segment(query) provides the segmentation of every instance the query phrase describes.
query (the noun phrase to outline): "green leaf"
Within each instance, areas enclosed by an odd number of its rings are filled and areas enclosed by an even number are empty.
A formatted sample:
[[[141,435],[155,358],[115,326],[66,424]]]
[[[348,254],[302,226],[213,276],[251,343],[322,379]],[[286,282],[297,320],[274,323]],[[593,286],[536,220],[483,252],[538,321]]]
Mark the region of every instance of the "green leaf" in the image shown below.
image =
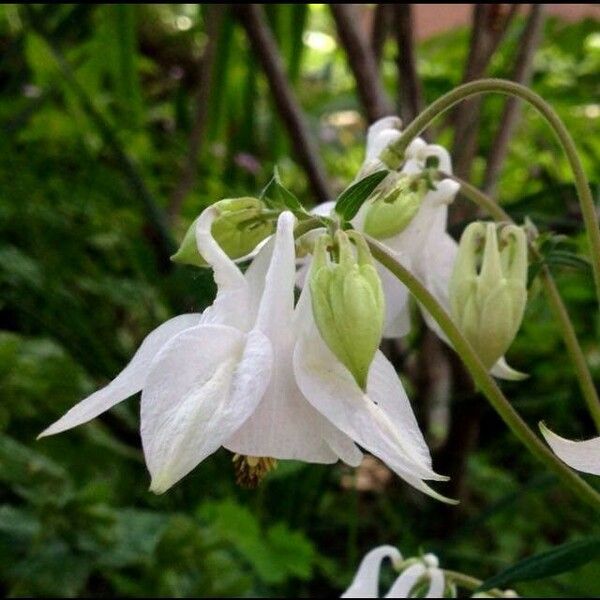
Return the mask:
[[[509,567],[500,573],[486,580],[477,591],[484,591],[494,588],[504,588],[518,582],[545,578],[557,575],[577,568],[589,562],[600,554],[600,536],[589,538],[568,543],[525,559]]]
[[[273,208],[278,209],[286,209],[291,210],[296,216],[304,216],[307,214],[297,197],[282,184],[280,178],[278,168],[275,166],[273,177],[262,191],[259,198]]]
[[[565,266],[585,271],[591,275],[592,271],[590,262],[585,258],[571,252],[560,250],[554,250],[548,254],[545,261],[550,265]]]
[[[206,502],[199,511],[199,516],[208,523],[221,537],[232,545],[251,566],[260,580],[269,585],[278,585],[293,577],[309,579],[318,555],[313,545],[302,532],[290,530],[285,523],[276,523],[265,531],[254,514],[249,509],[230,500],[220,502]]]
[[[335,210],[339,214],[346,220],[349,221],[355,216],[363,203],[388,174],[389,170],[381,170],[373,173],[353,184],[341,193],[336,202]]]

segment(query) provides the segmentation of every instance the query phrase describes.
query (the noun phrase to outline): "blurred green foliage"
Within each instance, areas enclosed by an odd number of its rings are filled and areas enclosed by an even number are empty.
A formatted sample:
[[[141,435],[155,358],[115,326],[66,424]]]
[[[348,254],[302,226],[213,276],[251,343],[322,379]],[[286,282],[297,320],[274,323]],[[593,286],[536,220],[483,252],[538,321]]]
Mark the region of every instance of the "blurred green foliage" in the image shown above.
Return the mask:
[[[0,507],[0,591],[3,595],[104,596],[326,595],[346,587],[361,555],[377,543],[395,543],[406,555],[424,549],[438,552],[443,565],[484,578],[521,558],[557,544],[587,535],[598,522],[529,457],[488,406],[482,406],[479,449],[468,460],[469,500],[458,517],[394,479],[382,492],[357,492],[343,483],[353,476],[348,468],[283,463],[256,492],[235,487],[230,455],[222,451],[210,458],[165,496],[150,495],[137,432],[137,399],[132,399],[87,426],[36,444],[35,436],[74,403],[111,378],[124,365],[146,333],[171,314],[204,308],[214,293],[210,273],[181,267],[167,269],[152,215],[85,101],[90,103],[134,164],[157,207],[163,210],[178,182],[193,118],[198,56],[206,40],[202,8],[195,5],[66,5],[0,6],[0,121]],[[205,145],[199,160],[197,181],[173,227],[177,239],[204,206],[221,198],[259,193],[278,163],[283,182],[309,206],[311,200],[305,175],[290,156],[292,148],[240,26],[228,14],[223,21]],[[343,189],[362,161],[364,126],[345,56],[337,46],[331,17],[325,5],[270,5],[267,17],[281,45],[288,73],[316,136],[335,189]],[[600,104],[600,27],[592,20],[570,25],[549,19],[535,63],[533,87],[554,105],[575,137],[591,180],[600,182]],[[534,284],[525,324],[508,357],[514,366],[531,374],[528,384],[505,384],[509,397],[532,426],[542,417],[557,431],[572,438],[593,433],[549,308]],[[531,216],[538,225],[571,235],[586,252],[569,170],[544,122],[527,109],[499,184],[500,196],[515,217]],[[460,82],[468,45],[468,31],[458,30],[427,41],[418,46],[418,67],[428,102]],[[600,376],[600,326],[588,273],[559,268],[559,281],[595,377]],[[593,595],[600,590],[600,571],[591,564],[576,572],[518,587],[523,595]],[[485,102],[475,178],[480,177],[503,99],[495,98]],[[523,21],[516,22],[492,65],[492,75],[509,75]],[[397,88],[391,40],[385,50],[382,75],[393,98]],[[451,127],[439,127],[439,142],[451,143]],[[68,70],[82,89],[74,89]]]

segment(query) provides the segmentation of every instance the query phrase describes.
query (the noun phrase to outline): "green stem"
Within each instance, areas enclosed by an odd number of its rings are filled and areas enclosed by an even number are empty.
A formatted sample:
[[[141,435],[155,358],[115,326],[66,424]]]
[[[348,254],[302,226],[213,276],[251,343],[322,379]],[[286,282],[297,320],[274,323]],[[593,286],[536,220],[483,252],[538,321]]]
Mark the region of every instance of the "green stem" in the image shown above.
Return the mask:
[[[582,349],[578,341],[574,328],[551,273],[547,266],[544,266],[539,274],[545,289],[549,303],[559,325],[568,354],[574,366],[581,391],[583,395],[589,411],[598,431],[600,431],[600,400]],[[510,216],[491,198],[470,184],[452,175],[440,174],[445,177],[449,177],[460,184],[463,195],[488,212],[496,221],[504,221],[513,222]],[[530,246],[531,251],[538,258],[542,258],[534,247]]]
[[[406,128],[397,142],[382,153],[381,160],[394,168],[403,163],[406,146],[440,115],[461,101],[470,97],[491,92],[499,93],[520,98],[531,104],[543,115],[554,131],[566,155],[574,175],[574,180],[589,241],[597,295],[600,302],[600,231],[592,194],[572,137],[559,117],[549,104],[540,96],[526,87],[514,82],[498,79],[482,79],[459,86],[435,101],[414,119]]]
[[[459,572],[444,569],[443,572],[447,581],[465,589],[472,591],[478,590],[483,583],[484,582],[476,578]],[[486,594],[492,597],[503,598],[505,597],[505,593],[501,590],[497,589],[486,590]]]
[[[306,233],[312,230],[317,228],[326,227],[323,221],[323,217],[311,217],[306,219],[299,222],[296,226],[294,230],[294,237],[297,239]]]
[[[444,309],[422,283],[388,253],[382,244],[365,236],[374,258],[384,266],[402,282],[437,322],[466,366],[478,387],[487,398],[496,411],[517,437],[531,453],[555,473],[571,491],[600,512],[600,494],[557,458],[540,440],[522,419],[506,398],[481,361],[476,352],[457,327]]]

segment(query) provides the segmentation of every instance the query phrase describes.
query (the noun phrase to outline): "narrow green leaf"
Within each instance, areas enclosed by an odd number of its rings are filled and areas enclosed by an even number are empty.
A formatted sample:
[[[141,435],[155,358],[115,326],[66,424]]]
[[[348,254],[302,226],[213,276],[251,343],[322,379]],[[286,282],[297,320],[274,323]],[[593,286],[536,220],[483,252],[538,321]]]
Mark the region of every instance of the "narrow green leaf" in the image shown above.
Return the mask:
[[[587,259],[571,252],[559,250],[554,250],[548,254],[546,258],[546,262],[551,265],[562,265],[589,272],[591,273],[591,264]]]
[[[264,201],[273,208],[278,209],[286,209],[291,210],[294,214],[304,216],[307,214],[297,197],[284,186],[281,182],[277,167],[275,167],[273,177],[262,191],[259,198]]]
[[[224,14],[219,30],[214,69],[214,75],[211,84],[209,107],[210,118],[208,119],[210,140],[220,139],[224,137],[229,115],[234,112],[232,101],[235,95],[232,91],[235,85],[234,81],[236,70],[231,63],[239,50],[235,35],[235,20],[231,10],[227,9]]]
[[[545,578],[557,575],[577,568],[589,562],[600,554],[600,536],[589,538],[568,543],[525,559],[509,567],[500,573],[486,580],[477,591],[484,591],[494,588],[504,588],[518,582]]]
[[[140,123],[142,107],[142,97],[136,63],[138,50],[136,14],[137,6],[130,4],[117,4],[112,7],[114,32],[116,40],[117,61],[115,76],[119,101],[124,112],[124,124],[132,119],[136,124]]]
[[[371,194],[383,179],[389,174],[389,170],[381,170],[373,173],[353,184],[341,193],[337,200],[335,208],[336,212],[342,216],[345,220],[350,221],[357,213],[363,203]]]

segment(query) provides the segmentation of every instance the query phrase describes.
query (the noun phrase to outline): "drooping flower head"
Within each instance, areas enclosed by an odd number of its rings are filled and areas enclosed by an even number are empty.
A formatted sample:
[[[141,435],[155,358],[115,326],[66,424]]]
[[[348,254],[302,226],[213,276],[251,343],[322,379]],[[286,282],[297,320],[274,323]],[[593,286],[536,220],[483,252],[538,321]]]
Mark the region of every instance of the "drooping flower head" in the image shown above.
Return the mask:
[[[443,499],[423,481],[446,479],[432,471],[430,455],[395,369],[379,351],[371,349],[362,369],[362,386],[358,384],[355,375],[331,350],[317,327],[308,286],[295,305],[296,247],[294,236],[295,216],[286,210],[279,215],[275,233],[264,243],[244,273],[214,238],[214,222],[224,215],[220,207],[208,207],[196,221],[195,234],[198,254],[212,266],[218,289],[214,303],[201,314],[181,315],[162,325],[148,336],[128,366],[106,387],[80,402],[41,435],[55,434],[84,423],[141,390],[141,434],[146,462],[151,475],[151,490],[162,494],[221,446],[236,454],[234,461],[239,482],[252,486],[279,460],[292,459],[315,463],[332,463],[340,459],[352,466],[358,466],[363,456],[356,443],[378,457],[407,482],[432,496]],[[376,279],[366,273],[368,264],[359,241],[352,261],[347,246],[344,261],[353,262],[350,288],[363,290],[364,283],[377,298]]]
[[[322,235],[316,242],[310,284],[313,314],[321,336],[335,355],[350,371],[361,388],[365,390],[370,366],[381,341],[384,315],[384,300],[381,282],[368,247],[362,236],[338,230],[333,241],[328,235]],[[337,260],[330,259],[329,245]],[[352,245],[351,238],[356,242],[356,253]]]
[[[341,597],[346,598],[379,598],[380,574],[383,563],[386,559],[390,560],[393,569],[399,573],[384,597],[389,598],[430,598],[457,597],[456,585],[453,581],[439,565],[439,560],[434,554],[428,553],[421,556],[404,559],[398,549],[389,545],[383,545],[375,548],[366,554],[362,560],[350,586]],[[471,597],[497,597],[514,598],[518,595],[512,590],[492,590],[492,595],[485,592],[476,593]]]
[[[527,300],[527,243],[525,231],[517,226],[509,225],[501,227],[499,233],[494,223],[473,222],[465,230],[461,238],[458,254],[450,282],[450,297],[451,315],[461,330],[477,352],[486,367],[491,368],[507,351],[521,324]]]

